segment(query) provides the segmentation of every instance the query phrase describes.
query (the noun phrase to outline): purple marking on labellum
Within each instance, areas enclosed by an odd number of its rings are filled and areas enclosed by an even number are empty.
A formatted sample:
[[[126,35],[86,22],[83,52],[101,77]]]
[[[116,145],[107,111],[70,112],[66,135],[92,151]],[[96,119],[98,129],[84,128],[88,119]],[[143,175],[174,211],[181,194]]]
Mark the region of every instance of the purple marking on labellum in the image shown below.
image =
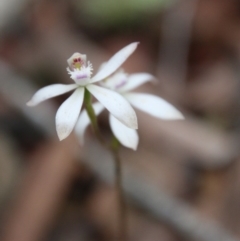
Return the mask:
[[[115,85],[116,90],[117,89],[120,88],[126,84],[127,82],[126,78],[125,80],[123,80],[119,83]]]
[[[78,75],[77,74],[76,79],[80,80],[78,79],[81,79],[89,77],[85,74],[83,75]]]

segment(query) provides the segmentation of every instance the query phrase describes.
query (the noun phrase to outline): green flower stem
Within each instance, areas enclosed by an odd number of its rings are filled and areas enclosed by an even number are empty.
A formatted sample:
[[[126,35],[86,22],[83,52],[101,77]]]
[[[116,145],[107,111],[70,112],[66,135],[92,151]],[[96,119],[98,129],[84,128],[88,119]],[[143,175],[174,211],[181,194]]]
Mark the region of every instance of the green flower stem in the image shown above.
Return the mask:
[[[90,92],[86,89],[85,90],[84,101],[85,107],[89,117],[94,130],[95,131],[99,132],[97,121],[97,120],[93,107],[92,108],[91,96]]]
[[[84,102],[86,110],[90,119],[91,124],[94,132],[96,136],[100,142],[102,144],[112,153],[115,163],[115,187],[117,192],[117,196],[119,212],[119,234],[118,236],[120,241],[125,241],[126,239],[127,234],[126,213],[126,207],[124,198],[124,194],[122,184],[122,167],[120,158],[119,153],[120,144],[118,140],[117,140],[114,136],[110,145],[106,144],[105,140],[103,139],[99,130],[99,129],[96,116],[94,110],[92,106],[91,96],[90,92],[86,89],[85,88]]]
[[[127,231],[126,206],[124,196],[124,192],[122,184],[122,177],[123,179],[122,170],[122,164],[120,159],[119,152],[120,144],[118,140],[114,137],[111,144],[111,151],[114,158],[115,164],[115,186],[117,193],[118,206],[119,214],[119,240],[124,241],[126,240],[127,236]]]
[[[89,117],[94,133],[100,142],[104,145],[105,145],[104,139],[102,137],[100,133],[98,125],[96,116],[94,110],[92,106],[91,94],[90,93],[87,89],[85,89],[84,100],[85,108]]]

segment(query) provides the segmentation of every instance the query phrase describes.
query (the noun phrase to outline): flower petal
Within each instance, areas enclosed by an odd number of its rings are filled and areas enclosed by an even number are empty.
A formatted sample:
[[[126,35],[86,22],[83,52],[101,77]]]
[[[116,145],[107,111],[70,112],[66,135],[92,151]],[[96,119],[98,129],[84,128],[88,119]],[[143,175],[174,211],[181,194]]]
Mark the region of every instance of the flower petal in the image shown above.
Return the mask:
[[[132,105],[141,110],[151,115],[162,119],[171,120],[180,119],[184,119],[184,118],[180,111],[179,111],[172,105],[160,97],[149,94],[129,93],[123,95],[129,100],[129,101]]]
[[[80,115],[80,116],[75,127],[75,132],[81,145],[83,145],[84,141],[84,134],[86,129],[90,123],[90,119],[89,118],[86,110],[84,109]],[[95,115],[99,115],[104,109],[104,107],[101,103],[97,102],[92,105],[93,109],[94,109]]]
[[[113,56],[110,59],[99,71],[91,80],[91,83],[93,83],[104,79],[110,75],[120,67],[126,60],[135,50],[138,44],[139,43],[135,42],[128,45],[119,51]]]
[[[67,100],[65,100],[58,110],[56,116],[56,128],[59,139],[62,140],[66,138],[72,131],[76,123],[82,106],[84,94],[84,88],[78,87],[74,92]]]
[[[56,96],[61,95],[70,91],[77,88],[79,86],[75,84],[66,85],[62,84],[54,84],[42,88],[35,93],[30,101],[28,102],[27,103],[28,106],[34,106],[38,104],[43,101]]]
[[[139,139],[137,131],[133,129],[129,128],[124,125],[114,117],[114,116],[110,114],[110,119],[109,117],[110,124],[112,131],[115,136],[123,146],[136,150],[138,145]]]
[[[116,92],[113,91],[105,88],[94,85],[88,85],[86,87],[93,96],[100,102],[101,102],[104,107],[115,117],[124,124],[130,128],[135,129],[137,129],[138,124],[137,123],[137,117],[135,112],[131,106],[126,99]]]
[[[117,71],[114,74],[107,78],[102,81],[99,82],[99,85],[105,88],[117,91],[118,93],[118,91],[121,87],[127,83],[128,79],[128,75],[121,69]]]
[[[117,90],[121,92],[126,92],[136,88],[141,85],[147,82],[155,79],[155,77],[150,74],[146,73],[136,73],[138,74],[133,74],[128,76],[126,84],[122,86]]]

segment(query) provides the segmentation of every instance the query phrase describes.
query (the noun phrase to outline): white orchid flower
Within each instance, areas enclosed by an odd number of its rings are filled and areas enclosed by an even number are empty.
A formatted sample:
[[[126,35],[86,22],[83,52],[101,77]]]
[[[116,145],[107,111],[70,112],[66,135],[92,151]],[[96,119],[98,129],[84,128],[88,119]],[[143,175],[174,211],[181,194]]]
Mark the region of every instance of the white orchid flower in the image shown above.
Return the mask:
[[[92,70],[92,63],[86,61],[86,55],[78,53],[73,54],[67,61],[69,66],[70,67],[66,69],[75,83],[66,85],[64,84],[55,84],[47,86],[37,91],[32,98],[27,104],[29,106],[34,106],[47,99],[64,94],[72,90],[75,90],[71,96],[62,103],[57,112],[55,120],[56,122],[56,128],[59,139],[62,140],[69,136],[73,129],[77,121],[83,103],[85,87],[116,119],[117,119],[122,123],[130,128],[137,129],[137,118],[135,112],[129,103],[118,93],[110,89],[98,86],[95,83],[105,79],[118,69],[133,52],[139,43],[133,43],[128,45],[115,54],[98,72],[95,76],[91,78]]]
[[[105,87],[118,92],[132,104],[135,107],[140,110],[145,112],[155,117],[166,120],[175,120],[184,119],[183,115],[172,105],[163,99],[157,96],[151,94],[141,93],[134,93],[130,91],[149,81],[155,79],[153,76],[147,73],[138,73],[129,75],[121,70],[117,72],[113,75],[105,80],[100,82],[101,86]],[[112,131],[115,136],[123,146],[136,150],[138,145],[139,139],[138,134],[136,130],[130,128],[123,124],[110,113],[109,118],[110,126]],[[79,141],[83,144],[84,138],[84,134],[87,126],[91,123],[85,110],[81,113],[75,128],[75,131],[78,137]],[[104,107],[101,103],[98,102],[93,104],[93,107],[96,115],[100,114],[103,111]]]

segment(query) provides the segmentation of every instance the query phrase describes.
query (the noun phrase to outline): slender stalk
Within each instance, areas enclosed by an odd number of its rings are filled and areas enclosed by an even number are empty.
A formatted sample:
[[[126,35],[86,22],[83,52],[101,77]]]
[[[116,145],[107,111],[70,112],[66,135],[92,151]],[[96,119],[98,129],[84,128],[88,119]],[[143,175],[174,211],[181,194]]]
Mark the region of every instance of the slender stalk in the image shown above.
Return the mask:
[[[103,139],[99,130],[99,129],[96,116],[94,110],[92,106],[91,96],[90,92],[86,89],[85,90],[84,101],[85,107],[91,123],[93,130],[94,133],[100,142],[101,143],[105,146],[106,146],[104,139]]]
[[[124,194],[122,184],[122,167],[120,158],[119,153],[120,142],[114,137],[111,143],[111,145],[107,145],[105,141],[102,137],[98,127],[97,119],[91,102],[91,96],[90,92],[86,89],[85,90],[84,101],[86,110],[90,119],[94,133],[102,145],[104,145],[112,154],[114,159],[115,165],[115,186],[117,193],[118,206],[119,214],[119,229],[118,240],[121,241],[125,241],[127,236],[126,212],[126,207],[124,198]]]
[[[112,150],[111,150],[115,163],[115,186],[117,193],[118,206],[119,214],[119,234],[118,236],[120,241],[125,241],[127,237],[127,225],[126,206],[124,196],[124,192],[122,184],[123,183],[122,180],[123,175],[122,174],[122,165],[119,154],[119,150],[120,144],[118,140],[114,137],[113,141],[112,142]]]

